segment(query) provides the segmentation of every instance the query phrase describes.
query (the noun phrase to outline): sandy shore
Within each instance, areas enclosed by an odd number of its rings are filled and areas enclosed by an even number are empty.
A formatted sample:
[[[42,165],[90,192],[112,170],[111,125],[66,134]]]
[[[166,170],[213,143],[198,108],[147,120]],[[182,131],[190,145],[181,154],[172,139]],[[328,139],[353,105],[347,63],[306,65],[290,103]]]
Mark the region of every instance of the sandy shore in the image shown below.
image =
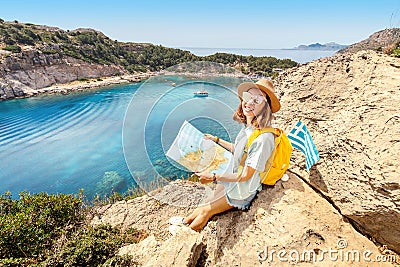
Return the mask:
[[[128,74],[117,76],[100,77],[92,78],[85,78],[67,83],[59,84],[55,84],[51,86],[38,89],[29,88],[26,86],[22,88],[23,94],[18,96],[14,93],[13,97],[0,96],[0,100],[3,100],[19,98],[27,98],[35,96],[43,95],[58,94],[68,94],[74,92],[78,92],[91,89],[113,85],[129,83],[140,82],[149,78],[153,76],[162,75],[178,75],[190,77],[191,76],[198,78],[203,76],[206,77],[212,76],[217,77],[221,76],[234,77],[238,77],[242,78],[247,76],[243,74],[234,73],[214,74],[195,73],[189,72],[171,72],[161,71],[159,72],[148,72],[144,73]]]
[[[157,75],[157,73],[152,72],[150,73],[146,73],[123,75],[119,76],[105,77],[91,78],[78,80],[71,82],[63,84],[57,84],[47,87],[35,90],[26,91],[26,97],[37,95],[50,94],[68,94],[72,92],[86,90],[94,88],[103,87],[111,85],[138,82],[149,78],[149,77]]]

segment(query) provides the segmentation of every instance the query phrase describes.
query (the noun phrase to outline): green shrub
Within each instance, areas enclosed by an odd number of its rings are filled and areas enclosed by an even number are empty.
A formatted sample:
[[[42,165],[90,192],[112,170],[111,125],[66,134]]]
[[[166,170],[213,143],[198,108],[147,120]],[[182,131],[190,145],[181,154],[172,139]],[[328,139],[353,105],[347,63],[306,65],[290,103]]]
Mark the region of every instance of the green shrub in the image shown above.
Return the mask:
[[[26,28],[22,30],[22,33],[27,37],[25,38],[29,37],[31,42],[34,43],[33,39],[34,40],[39,40],[39,36],[32,31],[32,30]]]
[[[18,53],[22,51],[21,47],[17,45],[8,45],[2,49],[5,50],[10,51],[14,53]]]
[[[20,258],[8,258],[6,259],[0,259],[0,266],[8,266],[12,267],[17,266],[36,266],[34,265],[38,262],[32,259]]]
[[[147,236],[146,232],[133,229],[123,231],[118,228],[109,225],[89,226],[84,218],[92,208],[83,206],[82,191],[79,197],[67,194],[53,195],[42,193],[31,195],[27,193],[21,193],[18,200],[12,198],[11,193],[0,194],[0,266],[101,266],[137,266],[130,256],[115,256],[119,248],[126,244],[136,243]]]
[[[5,35],[4,40],[5,44],[9,46],[17,44],[16,43],[14,39],[13,39],[9,36]]]
[[[392,55],[396,57],[400,57],[400,44],[398,47],[393,50]]]
[[[57,50],[51,49],[43,49],[42,51],[41,49],[42,53],[47,54],[56,54],[59,52]]]
[[[133,264],[131,258],[119,258],[115,256],[121,246],[126,244],[135,243],[144,236],[142,232],[131,229],[126,232],[121,232],[118,228],[107,225],[100,225],[95,227],[90,226],[82,228],[71,236],[71,238],[62,246],[61,250],[46,260],[45,265],[50,266],[98,266],[114,258],[114,262],[119,261],[125,264]],[[121,265],[124,266],[132,266],[130,265]]]
[[[100,266],[105,267],[125,267],[138,266],[138,264],[137,263],[133,261],[133,257],[129,255],[125,255],[119,256],[121,255],[117,255],[109,259],[102,265]]]
[[[42,258],[47,250],[51,248],[55,239],[60,236],[64,228],[83,221],[83,215],[82,200],[71,195],[49,195],[46,193],[42,193],[31,195],[27,193],[21,193],[19,201],[12,199],[10,194],[5,194],[0,196],[0,258]]]

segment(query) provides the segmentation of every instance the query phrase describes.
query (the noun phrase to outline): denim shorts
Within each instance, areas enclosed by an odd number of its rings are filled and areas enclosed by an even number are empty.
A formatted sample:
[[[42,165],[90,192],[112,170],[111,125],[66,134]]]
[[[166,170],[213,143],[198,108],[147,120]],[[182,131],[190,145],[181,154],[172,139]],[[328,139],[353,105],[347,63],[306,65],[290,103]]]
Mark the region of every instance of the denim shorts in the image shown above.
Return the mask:
[[[234,199],[230,198],[227,194],[225,194],[226,198],[228,204],[236,208],[238,208],[242,210],[248,210],[253,200],[256,196],[258,192],[257,190],[255,193],[246,198],[242,200]]]

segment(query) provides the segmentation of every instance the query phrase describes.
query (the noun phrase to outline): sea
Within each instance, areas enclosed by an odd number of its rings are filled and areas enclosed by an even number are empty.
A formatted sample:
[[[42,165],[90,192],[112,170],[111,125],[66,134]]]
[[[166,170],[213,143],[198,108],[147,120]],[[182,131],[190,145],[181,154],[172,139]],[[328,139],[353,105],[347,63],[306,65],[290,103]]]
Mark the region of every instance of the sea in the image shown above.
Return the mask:
[[[232,114],[239,104],[234,90],[241,81],[232,77],[212,77],[196,80],[190,77],[176,76],[155,76],[144,82],[111,86],[63,95],[45,95],[28,98],[0,101],[0,194],[10,192],[14,198],[22,191],[33,193],[43,192],[76,194],[82,189],[89,200],[96,196],[106,196],[114,192],[124,193],[133,188],[148,184],[157,179],[171,180],[188,177],[192,174],[164,156],[178,133],[180,127],[185,120],[190,122],[203,133],[209,133],[232,142],[242,126],[232,120]],[[288,57],[300,62],[334,54],[333,52],[313,51],[266,50],[241,50],[219,50],[237,54],[269,55],[283,58]],[[204,90],[209,91],[209,97],[194,98],[193,91]],[[215,49],[193,49],[193,53],[203,54],[213,53]]]

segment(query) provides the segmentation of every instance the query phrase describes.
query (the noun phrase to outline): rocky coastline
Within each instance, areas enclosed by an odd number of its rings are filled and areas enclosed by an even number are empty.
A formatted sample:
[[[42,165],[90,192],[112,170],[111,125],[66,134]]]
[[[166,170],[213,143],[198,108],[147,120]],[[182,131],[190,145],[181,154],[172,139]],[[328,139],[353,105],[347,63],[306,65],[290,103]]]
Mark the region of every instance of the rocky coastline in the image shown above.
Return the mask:
[[[55,84],[51,86],[35,90],[31,90],[24,92],[27,94],[14,98],[23,98],[42,95],[57,94],[68,94],[74,92],[80,92],[101,87],[104,87],[112,85],[131,83],[140,82],[147,79],[157,74],[153,73],[142,73],[140,74],[127,74],[119,76],[103,77],[84,79],[78,80],[63,84]]]
[[[139,72],[132,74],[127,73],[122,67],[114,65],[107,65],[91,63],[74,58],[57,54],[45,54],[35,50],[28,50],[15,55],[4,57],[0,64],[0,100],[30,97],[45,94],[67,94],[74,91],[79,91],[121,83],[139,82],[156,74],[153,72]]]

